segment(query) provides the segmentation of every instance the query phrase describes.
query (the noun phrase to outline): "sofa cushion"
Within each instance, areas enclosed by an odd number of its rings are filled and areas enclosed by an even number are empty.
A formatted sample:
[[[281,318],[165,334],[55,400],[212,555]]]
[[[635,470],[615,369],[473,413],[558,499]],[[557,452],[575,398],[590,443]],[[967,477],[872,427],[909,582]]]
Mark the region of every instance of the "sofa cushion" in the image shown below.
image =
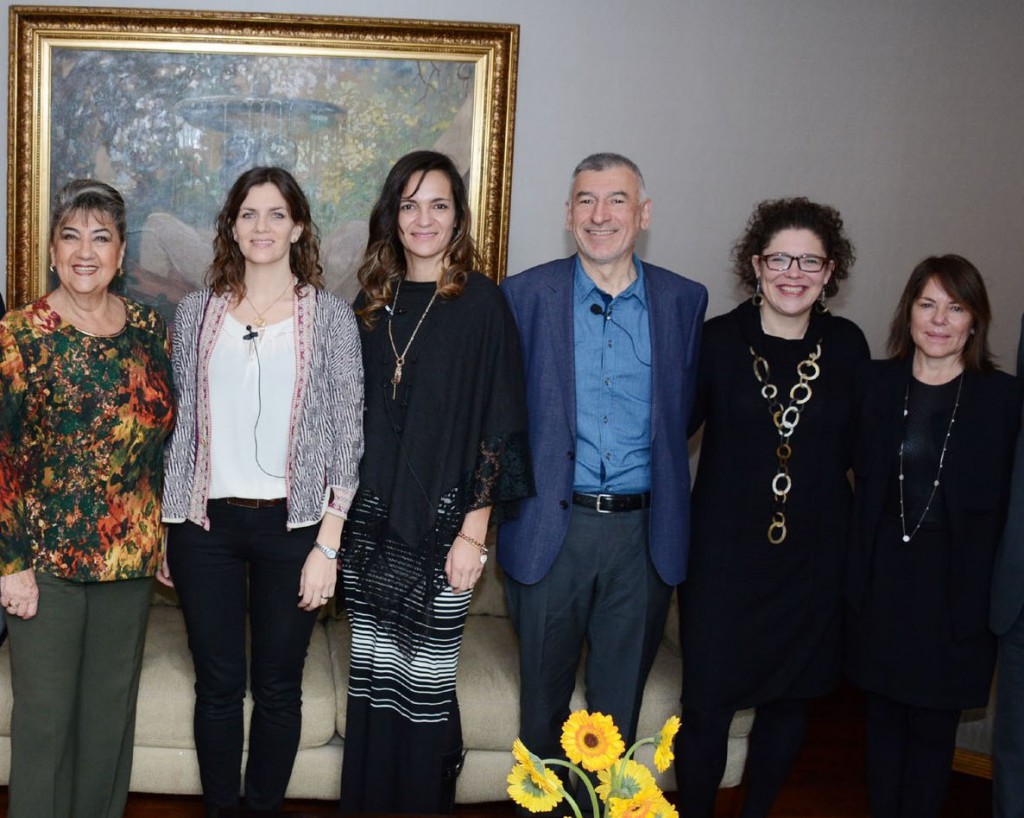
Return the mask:
[[[10,653],[9,644],[6,640],[0,650],[0,736],[10,736],[11,730],[11,717],[13,701],[13,694],[11,688],[11,678],[9,658]]]
[[[153,606],[150,610],[139,695],[135,742],[138,746],[146,746],[190,749],[194,747],[192,720],[194,704],[194,674],[182,612],[173,606]],[[335,695],[324,627],[318,623],[314,628],[304,670],[303,685],[302,727],[299,749],[318,747],[328,743],[334,734],[335,712]],[[247,692],[244,706],[246,738],[252,706],[251,695]]]

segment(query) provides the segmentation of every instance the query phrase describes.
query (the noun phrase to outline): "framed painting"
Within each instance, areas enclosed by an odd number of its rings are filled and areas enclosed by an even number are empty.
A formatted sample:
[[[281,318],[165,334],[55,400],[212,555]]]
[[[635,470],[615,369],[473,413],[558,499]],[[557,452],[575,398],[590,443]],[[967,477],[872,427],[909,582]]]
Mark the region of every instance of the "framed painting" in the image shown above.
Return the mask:
[[[126,198],[129,228],[123,287],[129,296],[159,307],[168,320],[180,295],[201,285],[212,254],[213,222],[229,187],[243,170],[261,163],[290,169],[308,195],[321,236],[322,259],[329,288],[350,301],[359,289],[355,274],[366,243],[368,213],[393,162],[411,149],[432,148],[451,155],[466,180],[472,201],[474,233],[486,273],[500,280],[506,267],[518,44],[517,25],[314,16],[12,5],[9,12],[8,294],[11,305],[30,302],[51,288],[48,255],[49,208],[54,195],[70,178],[91,177],[113,184]]]

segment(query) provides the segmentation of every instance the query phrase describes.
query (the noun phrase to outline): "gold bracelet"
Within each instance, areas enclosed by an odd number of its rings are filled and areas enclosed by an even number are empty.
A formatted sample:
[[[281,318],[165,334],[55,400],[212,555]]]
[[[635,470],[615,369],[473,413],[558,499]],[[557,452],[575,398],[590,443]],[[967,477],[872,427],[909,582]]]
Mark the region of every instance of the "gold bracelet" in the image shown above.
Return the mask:
[[[457,536],[462,538],[469,543],[477,547],[480,552],[480,561],[482,565],[487,563],[488,549],[485,544],[467,535],[460,530],[457,535]]]

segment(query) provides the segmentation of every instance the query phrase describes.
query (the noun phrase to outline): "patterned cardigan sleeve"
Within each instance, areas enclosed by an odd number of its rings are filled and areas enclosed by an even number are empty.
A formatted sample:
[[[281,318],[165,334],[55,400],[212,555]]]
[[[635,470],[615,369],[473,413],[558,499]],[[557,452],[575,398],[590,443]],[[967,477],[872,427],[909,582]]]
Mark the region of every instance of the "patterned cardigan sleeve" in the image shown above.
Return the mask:
[[[331,450],[327,465],[327,478],[331,495],[328,510],[345,517],[352,502],[359,480],[358,470],[364,448],[363,429],[363,412],[364,378],[359,333],[355,317],[350,307],[339,299],[331,299],[332,304],[328,347],[329,351],[327,381],[326,387],[333,416],[332,421],[333,438],[329,443]]]
[[[162,515],[164,522],[183,522],[187,517],[196,453],[195,445],[198,356],[198,337],[209,294],[208,289],[188,294],[180,303],[175,314],[172,342],[171,362],[177,406],[177,420],[175,428],[165,447],[165,467]]]

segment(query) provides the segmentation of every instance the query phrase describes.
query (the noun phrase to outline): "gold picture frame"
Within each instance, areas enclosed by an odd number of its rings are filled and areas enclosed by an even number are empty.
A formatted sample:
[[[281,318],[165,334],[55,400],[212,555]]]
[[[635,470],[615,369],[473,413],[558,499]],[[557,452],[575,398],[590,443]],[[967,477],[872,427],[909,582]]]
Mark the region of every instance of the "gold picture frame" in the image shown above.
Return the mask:
[[[201,251],[209,244],[216,210],[237,173],[253,164],[288,164],[310,198],[320,230],[329,286],[347,298],[354,297],[353,270],[362,254],[369,209],[391,164],[408,149],[434,148],[452,155],[468,182],[476,241],[486,273],[499,280],[506,268],[519,31],[517,25],[228,12],[15,6],[9,9],[8,240],[8,295],[11,306],[36,300],[51,286],[48,265],[48,216],[53,194],[70,178],[88,175],[111,183],[124,193],[130,218],[125,290],[169,313],[182,293],[200,284]]]

